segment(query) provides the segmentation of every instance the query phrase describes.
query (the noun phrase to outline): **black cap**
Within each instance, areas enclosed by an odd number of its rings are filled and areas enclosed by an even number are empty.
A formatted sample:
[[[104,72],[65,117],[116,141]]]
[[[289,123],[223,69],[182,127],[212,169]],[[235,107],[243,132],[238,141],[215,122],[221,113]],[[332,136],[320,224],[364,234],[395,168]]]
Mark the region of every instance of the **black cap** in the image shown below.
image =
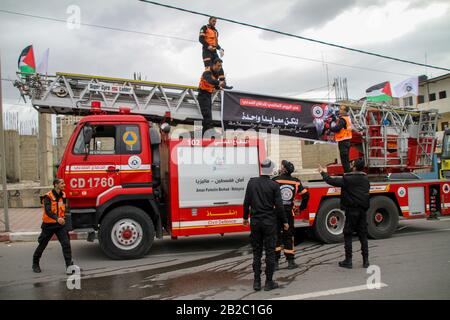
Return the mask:
[[[290,162],[286,160],[283,160],[282,163],[282,165],[285,169],[288,174],[292,174],[295,170],[295,169],[294,165]]]

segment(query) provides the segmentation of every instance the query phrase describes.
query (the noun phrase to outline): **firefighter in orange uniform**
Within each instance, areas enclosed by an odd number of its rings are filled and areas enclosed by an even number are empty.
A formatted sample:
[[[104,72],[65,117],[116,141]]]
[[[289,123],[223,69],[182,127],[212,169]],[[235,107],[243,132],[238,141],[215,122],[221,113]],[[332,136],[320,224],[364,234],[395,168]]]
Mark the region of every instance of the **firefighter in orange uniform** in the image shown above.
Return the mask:
[[[219,55],[217,54],[217,50],[219,50],[221,58],[224,54],[224,51],[218,43],[218,37],[219,33],[215,27],[217,20],[218,19],[214,17],[210,17],[207,25],[203,26],[200,31],[199,37],[199,41],[202,45],[202,56],[205,68],[205,71],[210,69],[216,59],[219,59]],[[225,83],[223,87],[225,89],[231,89],[234,87],[226,85],[225,76],[223,68],[218,71],[219,75],[219,80]]]
[[[212,66],[214,60],[219,57],[216,50],[219,50],[223,56],[223,50],[218,43],[218,37],[219,33],[215,27],[217,20],[218,19],[214,17],[210,17],[208,21],[209,23],[201,28],[199,36],[199,41],[202,45],[202,55],[205,69]]]
[[[216,58],[213,63],[212,67],[204,71],[200,80],[197,99],[198,100],[203,118],[202,125],[203,136],[207,130],[213,128],[212,121],[212,94],[215,90],[219,90],[225,86],[225,82],[220,79],[220,71],[222,67],[222,61],[220,58]]]
[[[53,182],[54,188],[42,197],[41,200],[43,213],[42,218],[43,222],[41,227],[42,231],[38,239],[39,244],[34,253],[33,258],[33,263],[32,268],[34,272],[39,273],[41,272],[39,262],[43,252],[47,246],[53,235],[56,235],[61,245],[67,269],[71,265],[73,265],[69,235],[65,227],[65,216],[66,196],[64,192],[65,186],[64,180],[56,178]]]
[[[281,166],[280,174],[272,179],[280,185],[280,190],[285,213],[289,226],[289,230],[284,230],[283,226],[279,223],[278,227],[276,249],[276,269],[279,269],[279,260],[281,256],[282,249],[288,263],[288,269],[293,269],[299,267],[295,262],[294,237],[295,232],[294,219],[294,199],[297,194],[301,194],[302,198],[302,202],[298,210],[300,211],[306,208],[309,198],[309,194],[308,190],[304,188],[299,179],[291,176],[295,169],[294,165],[290,162],[286,160],[283,160]]]
[[[329,127],[330,131],[335,133],[335,141],[337,141],[340,154],[341,162],[345,173],[351,172],[349,154],[351,144],[352,134],[352,126],[350,117],[348,113],[350,108],[347,106],[341,105],[339,109],[339,117],[336,122],[334,126]]]

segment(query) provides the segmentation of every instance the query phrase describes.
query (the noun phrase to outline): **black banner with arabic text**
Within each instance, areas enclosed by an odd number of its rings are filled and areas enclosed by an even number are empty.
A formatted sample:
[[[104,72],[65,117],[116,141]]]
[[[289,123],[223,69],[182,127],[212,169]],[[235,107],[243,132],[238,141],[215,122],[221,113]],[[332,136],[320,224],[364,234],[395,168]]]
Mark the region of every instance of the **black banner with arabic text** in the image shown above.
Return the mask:
[[[275,97],[261,95],[234,91],[223,91],[222,102],[222,121],[225,129],[243,129],[266,130],[270,134],[275,129],[279,130],[278,134],[298,137],[306,139],[326,141],[329,137],[323,136],[324,126],[324,122],[336,111],[336,107],[328,105],[327,103]]]

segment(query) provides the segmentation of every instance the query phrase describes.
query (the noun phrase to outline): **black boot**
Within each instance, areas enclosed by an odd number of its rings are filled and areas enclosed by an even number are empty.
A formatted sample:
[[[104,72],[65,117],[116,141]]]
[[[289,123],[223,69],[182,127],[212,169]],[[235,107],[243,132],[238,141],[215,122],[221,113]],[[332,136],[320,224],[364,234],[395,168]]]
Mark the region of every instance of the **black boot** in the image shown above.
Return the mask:
[[[347,255],[346,256],[345,260],[344,260],[340,262],[339,261],[339,266],[345,268],[352,269],[352,257]]]
[[[66,273],[67,275],[71,275],[75,272],[69,271],[69,267],[75,264],[73,264],[73,261],[72,261],[68,262],[66,262]]]
[[[39,262],[33,262],[32,268],[33,272],[37,273],[41,273],[42,271],[40,267]]]
[[[260,291],[261,289],[261,279],[259,277],[255,277],[253,285],[253,289],[256,291]]]
[[[267,279],[265,283],[264,291],[269,291],[275,289],[279,287],[278,283],[272,280],[268,281]]]
[[[370,265],[368,258],[368,256],[363,256],[363,268],[368,268]]]
[[[294,259],[289,259],[288,262],[288,268],[289,270],[294,269],[298,267],[298,265],[296,264]]]

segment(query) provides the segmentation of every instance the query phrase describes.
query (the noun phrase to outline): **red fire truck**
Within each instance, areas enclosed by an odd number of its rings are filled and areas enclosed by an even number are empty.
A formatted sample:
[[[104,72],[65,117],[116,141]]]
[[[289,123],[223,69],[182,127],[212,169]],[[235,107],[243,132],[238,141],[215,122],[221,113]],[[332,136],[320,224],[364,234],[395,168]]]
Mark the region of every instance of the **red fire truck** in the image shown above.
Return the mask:
[[[58,170],[58,176],[65,179],[67,186],[66,192],[69,200],[69,224],[76,230],[85,229],[98,232],[99,243],[105,254],[114,259],[138,258],[149,252],[155,237],[162,238],[165,229],[172,237],[249,231],[242,224],[242,205],[246,184],[251,177],[259,175],[259,163],[265,156],[264,141],[255,139],[197,139],[190,136],[169,138],[170,126],[160,119],[170,117],[179,122],[189,122],[200,118],[194,87],[61,73],[50,79],[22,79],[17,85],[23,94],[31,96],[33,105],[41,112],[65,114],[86,114],[93,110],[95,114],[86,116],[79,121],[67,145]],[[364,157],[371,180],[371,205],[368,213],[369,235],[375,239],[389,237],[397,228],[399,218],[424,218],[436,209],[443,215],[450,215],[450,180],[420,180],[413,170],[431,168],[434,154],[437,111],[406,111],[380,105],[365,104],[351,107],[351,117],[354,129],[351,158]],[[325,243],[341,242],[345,215],[339,208],[340,189],[326,185],[323,181],[304,182],[311,194],[308,207],[295,218],[295,227],[311,227],[319,239]],[[342,166],[330,163],[327,170],[331,174],[342,174]],[[220,107],[215,103],[213,107],[213,119],[220,119]],[[130,114],[126,107],[119,110],[118,104],[127,104],[136,114]],[[155,127],[154,122],[163,123]]]

